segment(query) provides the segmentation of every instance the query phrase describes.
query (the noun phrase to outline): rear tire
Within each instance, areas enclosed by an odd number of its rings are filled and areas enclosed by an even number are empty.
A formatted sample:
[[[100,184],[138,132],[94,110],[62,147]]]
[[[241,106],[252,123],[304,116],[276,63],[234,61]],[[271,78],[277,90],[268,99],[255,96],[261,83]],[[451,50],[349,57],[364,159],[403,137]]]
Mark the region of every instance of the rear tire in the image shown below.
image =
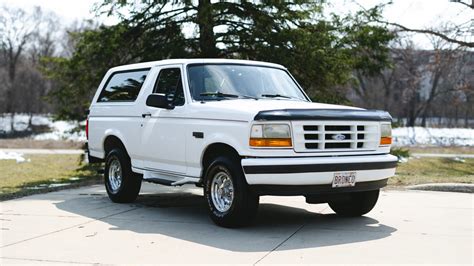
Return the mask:
[[[329,205],[333,211],[337,214],[341,216],[352,217],[361,216],[371,211],[375,205],[378,199],[379,194],[379,190],[372,190],[374,191],[355,192],[349,193],[349,198],[344,200],[340,201],[329,202]]]
[[[109,197],[113,202],[120,203],[129,203],[134,201],[138,195],[141,187],[142,179],[140,174],[134,173],[131,169],[131,164],[129,156],[122,149],[116,148],[113,149],[107,154],[105,167],[104,180],[106,190]]]
[[[250,191],[248,184],[247,184],[238,158],[231,159],[223,156],[214,159],[210,164],[206,171],[204,189],[204,194],[208,204],[209,214],[214,223],[220,226],[233,228],[240,227],[250,224],[256,216],[259,203],[259,197]]]

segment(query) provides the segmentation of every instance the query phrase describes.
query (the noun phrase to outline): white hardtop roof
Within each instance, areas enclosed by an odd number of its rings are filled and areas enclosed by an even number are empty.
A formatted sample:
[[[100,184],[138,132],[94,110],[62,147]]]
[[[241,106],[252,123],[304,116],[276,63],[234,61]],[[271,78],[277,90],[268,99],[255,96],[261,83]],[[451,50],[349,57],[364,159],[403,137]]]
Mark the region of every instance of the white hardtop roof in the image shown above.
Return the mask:
[[[149,68],[157,66],[177,64],[193,64],[214,63],[223,63],[236,64],[255,65],[273,67],[277,68],[286,69],[284,66],[277,64],[265,62],[248,60],[226,59],[204,59],[170,59],[155,61],[139,63],[119,66],[111,68],[110,71],[119,71],[144,68]]]

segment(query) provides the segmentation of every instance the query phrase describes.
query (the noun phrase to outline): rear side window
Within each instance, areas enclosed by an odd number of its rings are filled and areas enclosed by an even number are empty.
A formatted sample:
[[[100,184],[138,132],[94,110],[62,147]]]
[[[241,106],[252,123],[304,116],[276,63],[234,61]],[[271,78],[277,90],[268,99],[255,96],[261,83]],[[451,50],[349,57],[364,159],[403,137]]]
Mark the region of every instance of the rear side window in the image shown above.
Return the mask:
[[[131,102],[135,101],[150,69],[139,69],[141,70],[122,71],[113,73],[106,83],[99,96],[98,102]]]

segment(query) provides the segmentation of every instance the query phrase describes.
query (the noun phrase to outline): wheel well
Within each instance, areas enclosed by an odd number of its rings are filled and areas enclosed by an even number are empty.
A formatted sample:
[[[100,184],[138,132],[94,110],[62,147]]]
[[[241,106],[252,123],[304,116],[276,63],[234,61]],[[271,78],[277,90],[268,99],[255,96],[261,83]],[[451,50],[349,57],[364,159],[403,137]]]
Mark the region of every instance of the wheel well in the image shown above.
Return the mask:
[[[214,158],[220,155],[227,155],[231,156],[235,158],[240,158],[240,156],[236,150],[231,146],[223,143],[215,143],[210,145],[206,148],[206,149],[202,158],[202,162],[203,172],[203,174],[205,170],[209,165]]]
[[[125,146],[119,138],[115,136],[111,135],[112,136],[107,136],[104,142],[104,146],[105,156],[107,156],[108,152],[115,148],[120,148],[127,153]]]

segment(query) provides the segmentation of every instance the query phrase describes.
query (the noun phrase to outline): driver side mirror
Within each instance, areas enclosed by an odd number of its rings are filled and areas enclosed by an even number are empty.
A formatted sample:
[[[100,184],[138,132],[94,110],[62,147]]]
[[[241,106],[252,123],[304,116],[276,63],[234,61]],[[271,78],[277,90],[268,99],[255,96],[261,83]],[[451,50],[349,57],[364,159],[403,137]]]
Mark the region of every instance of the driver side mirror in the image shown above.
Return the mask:
[[[152,107],[162,108],[172,110],[170,109],[174,109],[173,100],[174,99],[173,95],[158,94],[154,93],[148,96],[146,101],[146,105]]]

